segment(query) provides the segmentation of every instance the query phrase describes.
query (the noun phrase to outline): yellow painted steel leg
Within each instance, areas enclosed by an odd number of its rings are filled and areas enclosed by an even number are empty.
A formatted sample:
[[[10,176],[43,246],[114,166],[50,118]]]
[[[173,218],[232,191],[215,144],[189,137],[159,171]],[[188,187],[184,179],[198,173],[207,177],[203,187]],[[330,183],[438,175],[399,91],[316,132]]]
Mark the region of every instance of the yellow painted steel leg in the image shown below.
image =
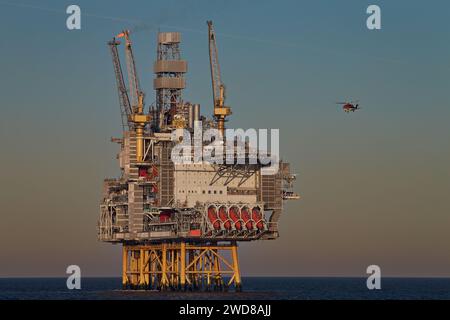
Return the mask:
[[[170,252],[170,284],[173,288],[174,285],[175,277],[174,271],[175,273],[175,250],[171,249]]]
[[[149,284],[149,252],[146,248],[146,250],[144,250],[144,277],[145,285],[148,286]]]
[[[145,284],[144,277],[144,250],[142,249],[140,249],[139,256],[139,284],[142,288]]]
[[[208,256],[207,263],[208,265],[205,264],[205,268],[207,271],[207,290],[210,290],[211,284],[211,276],[212,272],[213,258],[214,258],[212,253],[210,252]]]
[[[124,289],[127,286],[128,282],[127,272],[128,260],[128,254],[127,247],[125,246],[123,246],[122,251],[122,285]]]
[[[150,258],[151,264],[151,286],[154,288],[156,285],[156,261],[155,252],[156,251],[152,250]]]
[[[130,250],[130,277],[131,281],[130,281],[132,286],[134,286],[136,284],[135,277],[135,259],[134,250]]]
[[[191,264],[194,258],[193,255],[193,250],[190,249],[186,251],[186,253],[188,260],[188,266],[186,267],[186,271],[191,271],[193,270],[193,266]],[[190,286],[193,286],[194,279],[194,275],[192,273],[188,273],[186,276],[186,279]]]
[[[198,289],[198,278],[197,269],[198,259],[196,259],[196,252],[194,249],[193,253],[193,257],[195,261],[194,262],[192,266],[193,270],[193,285],[194,289]]]
[[[137,253],[139,251],[133,250],[133,285],[136,287],[138,284],[138,274],[139,266],[138,262]]]
[[[181,289],[183,290],[185,289],[186,281],[186,244],[185,242],[181,242],[180,249],[180,257],[181,261],[180,262],[180,279]]]
[[[237,249],[237,245],[238,244],[234,243],[232,245],[232,253],[233,263],[234,275],[235,285],[236,291],[241,291],[242,287],[241,286],[241,278],[240,274],[238,258]]]
[[[198,270],[198,281],[199,289],[203,288],[202,287],[202,280],[203,276],[202,271],[203,261],[204,255],[200,255],[199,259]]]
[[[220,261],[218,255],[218,251],[219,250],[215,249],[212,251],[215,253],[212,258],[214,262],[215,283],[215,289],[217,290],[221,290],[223,285],[222,277],[220,271]]]
[[[161,284],[163,288],[167,288],[168,283],[167,272],[167,244],[163,243],[165,244],[162,244],[162,275]]]
[[[180,284],[179,271],[179,251],[178,246],[175,250],[174,248],[174,254],[175,258],[174,263],[175,267],[174,268],[174,286],[175,288],[179,288]]]

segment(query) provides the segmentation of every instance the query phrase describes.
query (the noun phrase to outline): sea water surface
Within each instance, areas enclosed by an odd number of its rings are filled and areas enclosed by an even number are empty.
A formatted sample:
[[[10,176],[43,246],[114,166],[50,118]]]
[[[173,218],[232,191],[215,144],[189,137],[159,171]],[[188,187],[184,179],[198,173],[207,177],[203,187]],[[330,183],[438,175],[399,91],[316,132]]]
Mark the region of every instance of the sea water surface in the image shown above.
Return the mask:
[[[450,299],[450,278],[381,278],[381,290],[368,290],[366,284],[366,278],[327,278],[297,277],[243,277],[243,292],[237,293],[232,290],[228,292],[166,292],[144,291],[121,290],[121,278],[81,278],[81,290],[68,290],[66,284],[66,278],[0,278],[0,300],[11,299],[87,299],[91,300],[104,299],[172,299],[192,300],[203,299],[260,300],[299,299],[303,300],[314,299],[430,299]]]

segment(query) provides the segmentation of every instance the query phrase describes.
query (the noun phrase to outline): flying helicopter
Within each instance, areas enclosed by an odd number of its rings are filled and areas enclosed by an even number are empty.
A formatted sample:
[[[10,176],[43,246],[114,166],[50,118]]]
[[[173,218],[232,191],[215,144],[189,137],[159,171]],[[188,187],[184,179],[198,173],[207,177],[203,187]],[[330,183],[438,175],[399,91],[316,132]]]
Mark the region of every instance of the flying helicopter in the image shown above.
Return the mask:
[[[359,106],[359,101],[353,101],[349,102],[338,102],[335,104],[342,105],[343,110],[347,113],[352,112],[356,112],[354,111],[362,109]]]

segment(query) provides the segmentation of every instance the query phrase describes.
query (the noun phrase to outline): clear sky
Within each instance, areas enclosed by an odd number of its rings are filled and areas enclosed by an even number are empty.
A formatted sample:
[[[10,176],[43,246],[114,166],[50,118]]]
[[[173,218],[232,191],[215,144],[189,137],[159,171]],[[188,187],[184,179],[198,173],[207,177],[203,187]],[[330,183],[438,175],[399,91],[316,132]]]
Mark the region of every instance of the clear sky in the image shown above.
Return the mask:
[[[201,104],[203,114],[212,114],[206,19],[213,19],[216,28],[222,73],[233,114],[228,125],[233,127],[280,128],[282,154],[298,174],[297,189],[303,200],[288,204],[280,222],[281,236],[278,240],[241,244],[240,259],[243,275],[364,276],[367,265],[378,264],[384,275],[421,276],[450,276],[450,139],[450,33],[448,1],[372,1],[358,0],[336,1],[191,1],[6,1],[0,0],[0,25],[2,32],[0,43],[0,147],[0,276],[64,276],[68,264],[79,264],[84,275],[97,276],[120,275],[120,247],[97,242],[96,227],[103,178],[119,175],[115,157],[117,146],[109,142],[111,136],[120,136],[120,117],[111,59],[106,42],[125,27],[131,29],[140,78],[149,102],[153,100],[152,75],[157,31],[181,31],[183,56],[189,63],[185,100]],[[67,5],[79,4],[82,11],[82,30],[69,32],[65,26]],[[370,32],[366,27],[366,7],[377,3],[382,9],[382,30]],[[346,115],[333,102],[359,98],[363,110]]]

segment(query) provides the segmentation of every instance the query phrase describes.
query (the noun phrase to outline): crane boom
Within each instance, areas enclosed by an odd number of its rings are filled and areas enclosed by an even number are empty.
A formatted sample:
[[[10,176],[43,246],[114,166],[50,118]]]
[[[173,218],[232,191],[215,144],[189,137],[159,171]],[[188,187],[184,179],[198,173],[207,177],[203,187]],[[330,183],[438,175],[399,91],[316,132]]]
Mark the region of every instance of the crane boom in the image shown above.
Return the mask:
[[[214,29],[211,21],[207,21],[208,26],[209,44],[209,50],[210,66],[212,83],[213,95],[213,100],[214,106],[220,105],[220,89],[222,85],[221,83],[220,68],[218,58],[218,54]]]
[[[142,94],[138,77],[136,69],[136,65],[131,43],[130,34],[129,30],[125,30],[115,37],[119,38],[124,37],[125,39],[125,54],[127,67],[129,87],[131,105],[135,110],[138,106],[139,102],[139,98]]]
[[[150,121],[150,116],[144,113],[144,93],[141,91],[136,69],[136,66],[128,30],[125,30],[116,36],[118,38],[125,37],[125,53],[127,65],[129,88],[128,87],[131,97],[131,105],[128,99],[128,109],[130,112],[127,116],[128,126],[133,129],[136,139],[136,159],[138,163],[144,161],[144,148],[145,144],[144,137],[144,131],[145,127]],[[121,86],[124,87],[123,76],[122,78]]]
[[[231,114],[231,108],[224,106],[225,100],[225,87],[221,80],[220,66],[218,59],[218,52],[216,42],[216,38],[213,26],[212,21],[207,21],[208,28],[209,48],[210,65],[213,94],[214,116],[216,119],[218,130],[224,135],[225,126],[224,125],[227,116]]]
[[[108,42],[110,49],[112,57],[115,74],[118,92],[121,115],[122,125],[124,130],[128,128],[132,127],[132,123],[129,121],[129,117],[132,113],[132,110],[124,80],[118,51],[117,46],[121,43],[114,38],[113,37],[112,41]]]

